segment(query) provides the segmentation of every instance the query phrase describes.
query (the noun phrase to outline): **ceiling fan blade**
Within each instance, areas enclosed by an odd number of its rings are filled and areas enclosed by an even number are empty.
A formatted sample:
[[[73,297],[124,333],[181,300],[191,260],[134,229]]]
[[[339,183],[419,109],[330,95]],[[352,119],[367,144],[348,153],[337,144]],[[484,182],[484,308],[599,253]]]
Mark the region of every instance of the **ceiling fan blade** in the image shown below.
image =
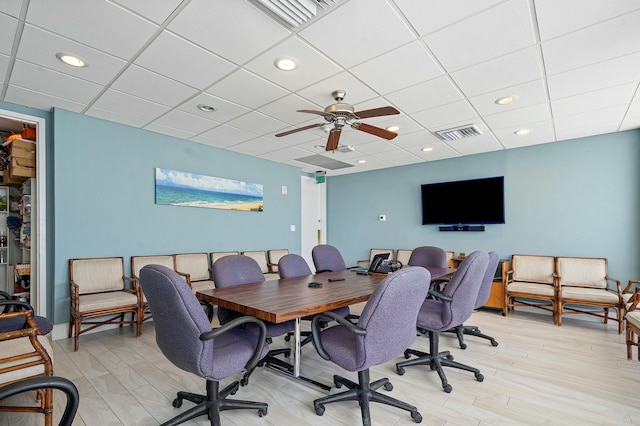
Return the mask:
[[[326,147],[326,151],[335,151],[338,147],[339,141],[341,134],[341,129],[334,129],[330,131],[328,138]]]
[[[312,110],[308,110],[304,109],[306,110],[297,110],[297,112],[301,112],[314,114],[323,116],[324,117],[332,117],[336,116],[332,113],[329,113],[324,111]]]
[[[397,133],[378,127],[363,123],[356,122],[351,125],[352,128],[383,138],[389,140],[394,139],[397,135]]]
[[[289,135],[298,132],[314,128],[320,127],[325,125],[327,123],[318,123],[294,129],[284,132],[275,135],[276,137],[280,137]]]
[[[360,111],[353,113],[357,116],[362,119],[367,118],[381,116],[399,114],[400,112],[396,108],[389,106],[385,106],[387,107],[383,107],[366,110]]]

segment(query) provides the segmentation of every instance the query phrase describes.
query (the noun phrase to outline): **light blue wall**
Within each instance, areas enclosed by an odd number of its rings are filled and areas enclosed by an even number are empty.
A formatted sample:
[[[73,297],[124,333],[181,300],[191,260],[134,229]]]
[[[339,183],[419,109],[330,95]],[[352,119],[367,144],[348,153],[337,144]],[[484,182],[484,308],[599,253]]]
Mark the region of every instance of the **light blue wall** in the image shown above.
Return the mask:
[[[296,168],[162,135],[60,110],[54,110],[55,224],[55,267],[53,278],[55,288],[54,319],[56,323],[68,321],[69,298],[68,281],[68,258],[80,257],[124,256],[128,274],[130,256],[175,253],[286,248],[295,253],[300,252],[300,234],[289,230],[291,224],[300,230],[300,171]],[[264,188],[264,212],[243,212],[203,208],[156,205],[154,201],[154,171],[158,167],[262,184]],[[288,186],[288,196],[281,195],[282,185]]]
[[[412,248],[423,245],[433,245],[457,252],[470,252],[476,249],[497,250],[504,259],[515,253],[596,257],[608,257],[610,275],[623,281],[623,287],[629,279],[640,279],[640,190],[640,130],[624,132],[521,148],[356,174],[327,178],[327,241],[341,250],[347,264],[354,264],[359,259],[367,259],[369,248]],[[486,232],[440,232],[435,225],[421,225],[420,184],[482,177],[505,176],[505,196],[506,224],[486,226]],[[386,214],[386,222],[378,221],[378,214]]]

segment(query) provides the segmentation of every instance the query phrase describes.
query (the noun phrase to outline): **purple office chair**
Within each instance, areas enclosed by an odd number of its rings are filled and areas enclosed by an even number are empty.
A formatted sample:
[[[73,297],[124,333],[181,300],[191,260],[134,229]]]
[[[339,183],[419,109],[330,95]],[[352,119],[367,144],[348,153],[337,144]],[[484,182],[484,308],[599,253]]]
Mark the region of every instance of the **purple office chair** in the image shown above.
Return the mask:
[[[216,288],[220,288],[251,283],[264,282],[265,278],[259,265],[253,258],[241,255],[230,255],[218,259],[213,265],[213,280]],[[288,321],[281,323],[273,323],[265,321],[267,342],[271,344],[271,338],[284,335],[294,330],[294,321]],[[292,371],[292,365],[277,358],[276,355],[282,354],[286,357],[290,356],[291,350],[288,348],[270,350],[263,360],[259,363],[260,367],[264,362]],[[244,315],[232,310],[218,306],[217,313],[220,324],[224,324],[233,319]],[[257,332],[257,328],[250,324],[246,328],[248,331]]]
[[[312,272],[304,258],[296,254],[288,254],[279,259],[278,265],[278,270],[281,278],[292,278],[312,275]],[[347,317],[350,312],[349,307],[343,307],[330,311],[342,317]],[[311,341],[311,332],[301,332],[302,335],[306,336],[301,343],[301,347]],[[332,319],[324,315],[320,321],[323,326],[326,326]],[[308,316],[301,318],[304,320],[311,321],[314,316]],[[288,333],[284,340],[289,341],[292,333]]]
[[[320,356],[331,361],[346,370],[357,372],[359,384],[334,374],[334,384],[338,388],[345,384],[350,390],[321,398],[314,401],[315,413],[321,416],[325,410],[324,404],[348,400],[357,400],[360,406],[364,426],[371,424],[369,405],[370,401],[382,403],[409,411],[414,421],[420,424],[422,417],[415,407],[376,391],[383,386],[388,392],[394,388],[386,377],[370,383],[369,367],[382,364],[396,357],[416,339],[415,327],[418,311],[428,292],[430,275],[426,269],[414,267],[406,267],[386,277],[379,285],[370,297],[361,314],[357,326],[331,312],[323,313],[339,322],[339,325],[321,330],[319,326],[320,317],[316,316],[312,322],[313,342]]]
[[[212,329],[211,324],[191,289],[176,272],[162,265],[146,265],[140,272],[140,283],[146,295],[154,320],[157,344],[164,355],[176,366],[206,379],[206,396],[180,391],[173,403],[174,407],[179,408],[184,398],[197,404],[164,424],[176,425],[202,415],[207,415],[212,425],[220,425],[220,411],[235,409],[257,409],[260,417],[267,415],[267,403],[226,399],[230,395],[235,394],[239,388],[239,382],[235,381],[219,391],[219,382],[244,370],[251,371],[268,350],[265,343],[266,331],[263,322],[254,317],[246,316],[229,321],[218,329]],[[260,330],[259,334],[251,333],[240,328],[249,324]]]
[[[33,307],[26,302],[16,300],[8,293],[0,290],[0,313],[10,312],[11,310],[18,311],[29,310],[33,312]],[[29,327],[24,317],[15,317],[0,320],[0,332],[4,332],[17,330]],[[50,333],[53,327],[52,322],[45,317],[33,315],[33,318],[42,335],[46,335]]]
[[[442,248],[431,246],[422,246],[414,249],[408,261],[408,265],[413,266],[424,266],[422,267],[430,266],[444,268],[446,267],[446,253]]]
[[[347,269],[346,265],[342,256],[336,247],[326,244],[324,244],[315,246],[312,250],[312,258],[316,269],[316,273],[329,272],[343,271]]]
[[[430,342],[430,351],[427,353],[411,349],[407,349],[404,354],[407,360],[396,364],[396,370],[399,375],[404,375],[404,367],[414,365],[429,365],[431,369],[437,371],[442,383],[444,391],[449,393],[452,389],[444,373],[443,366],[448,366],[472,372],[480,383],[485,378],[477,369],[454,361],[449,351],[439,352],[439,333],[462,323],[469,318],[474,309],[479,290],[488,265],[489,256],[486,252],[475,251],[463,260],[441,294],[433,290],[429,290],[430,295],[436,297],[424,300],[417,319],[417,327],[428,331]],[[408,359],[411,354],[418,356],[418,358]]]
[[[317,273],[343,271],[347,269],[346,265],[342,256],[337,248],[331,245],[325,244],[315,246],[312,250],[312,258]],[[348,314],[346,318],[354,322],[358,320],[359,316],[354,314]]]
[[[488,253],[489,257],[489,261],[487,269],[484,275],[478,296],[476,301],[474,310],[477,310],[485,304],[489,298],[494,278],[499,261],[499,254],[493,251]],[[456,333],[459,343],[460,349],[465,349],[468,347],[464,342],[464,335],[472,335],[489,340],[492,346],[498,346],[498,342],[492,337],[484,334],[480,331],[478,326],[469,326],[463,324],[456,326],[453,330],[448,330]]]

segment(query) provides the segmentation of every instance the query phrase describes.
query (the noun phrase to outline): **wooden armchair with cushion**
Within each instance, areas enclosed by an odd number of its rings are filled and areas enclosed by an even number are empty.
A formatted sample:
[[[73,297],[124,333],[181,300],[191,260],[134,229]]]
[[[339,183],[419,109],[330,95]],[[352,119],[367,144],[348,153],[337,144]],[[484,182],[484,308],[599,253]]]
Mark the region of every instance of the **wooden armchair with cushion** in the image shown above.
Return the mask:
[[[51,376],[53,372],[53,352],[47,336],[42,336],[33,318],[32,310],[17,311],[0,314],[0,323],[5,320],[13,320],[18,319],[27,323],[26,327],[12,331],[0,332],[0,385],[15,383],[28,378],[43,376]],[[51,389],[38,391],[39,406],[10,406],[4,405],[0,406],[0,412],[31,412],[44,413],[46,426],[51,426],[53,421],[52,411],[53,407],[53,393]]]
[[[587,314],[603,318],[605,325],[610,318],[618,322],[618,332],[622,334],[623,326],[624,306],[620,281],[608,276],[607,258],[556,257],[556,269],[558,284],[558,325],[562,325],[562,314]],[[617,311],[615,318],[609,316],[609,310]],[[610,282],[616,285],[614,290],[608,286]]]
[[[132,279],[139,283],[140,272],[143,267],[152,264],[158,264],[169,268],[175,271],[173,255],[145,255],[141,256],[131,256],[131,269]],[[140,323],[140,334],[142,331],[142,323],[152,318],[152,317],[146,297],[143,292],[141,286],[139,286],[141,298]],[[183,279],[187,280],[186,274],[182,273]]]
[[[554,324],[557,324],[557,290],[554,256],[522,255],[513,254],[511,262],[511,269],[507,271],[504,286],[505,302],[502,315],[507,315],[509,310],[513,310],[517,306],[529,306],[552,312]]]
[[[278,263],[281,258],[289,253],[288,249],[274,249],[267,251],[268,259],[268,266],[271,273],[278,274],[279,272],[278,267]]]
[[[194,292],[215,288],[211,275],[211,269],[209,265],[209,257],[207,253],[188,253],[184,254],[174,254],[175,269],[179,274],[185,276],[187,282]]]
[[[629,280],[627,285],[622,291],[622,297],[624,305],[625,310],[628,310],[630,307],[632,302],[632,298],[637,289],[640,288],[640,280]]]
[[[237,255],[240,253],[237,251],[225,251],[223,252],[212,252],[210,253],[211,265],[212,269],[214,263],[221,258],[231,255]]]
[[[70,317],[68,338],[74,337],[74,350],[77,351],[79,346],[79,335],[104,325],[117,324],[121,326],[125,324],[137,325],[136,336],[141,333],[141,292],[138,282],[124,275],[124,262],[123,257],[108,257],[106,258],[85,258],[69,259],[70,289]],[[125,320],[125,314],[132,313],[130,320]],[[82,329],[83,324],[90,326]]]
[[[267,261],[266,253],[263,249],[258,251],[242,251],[241,254],[245,256],[253,258],[259,265],[262,272],[265,276],[265,280],[272,280],[280,278],[278,273],[270,272],[269,267]]]
[[[398,249],[396,252],[396,260],[402,263],[403,267],[407,265],[413,251],[413,249]]]
[[[626,335],[627,357],[630,361],[632,358],[632,347],[635,346],[638,350],[638,359],[640,362],[640,293],[640,287],[636,287],[635,291],[631,295],[625,317],[626,323]]]

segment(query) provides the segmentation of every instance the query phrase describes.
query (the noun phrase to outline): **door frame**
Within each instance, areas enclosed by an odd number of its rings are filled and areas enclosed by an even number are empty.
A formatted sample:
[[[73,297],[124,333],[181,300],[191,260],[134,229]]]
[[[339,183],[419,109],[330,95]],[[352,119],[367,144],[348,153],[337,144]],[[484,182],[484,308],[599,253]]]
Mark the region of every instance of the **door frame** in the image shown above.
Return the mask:
[[[301,175],[301,256],[306,260],[310,267],[314,267],[311,255],[312,248],[316,245],[326,243],[326,183],[317,184],[315,178]],[[312,226],[315,222],[317,226]]]

